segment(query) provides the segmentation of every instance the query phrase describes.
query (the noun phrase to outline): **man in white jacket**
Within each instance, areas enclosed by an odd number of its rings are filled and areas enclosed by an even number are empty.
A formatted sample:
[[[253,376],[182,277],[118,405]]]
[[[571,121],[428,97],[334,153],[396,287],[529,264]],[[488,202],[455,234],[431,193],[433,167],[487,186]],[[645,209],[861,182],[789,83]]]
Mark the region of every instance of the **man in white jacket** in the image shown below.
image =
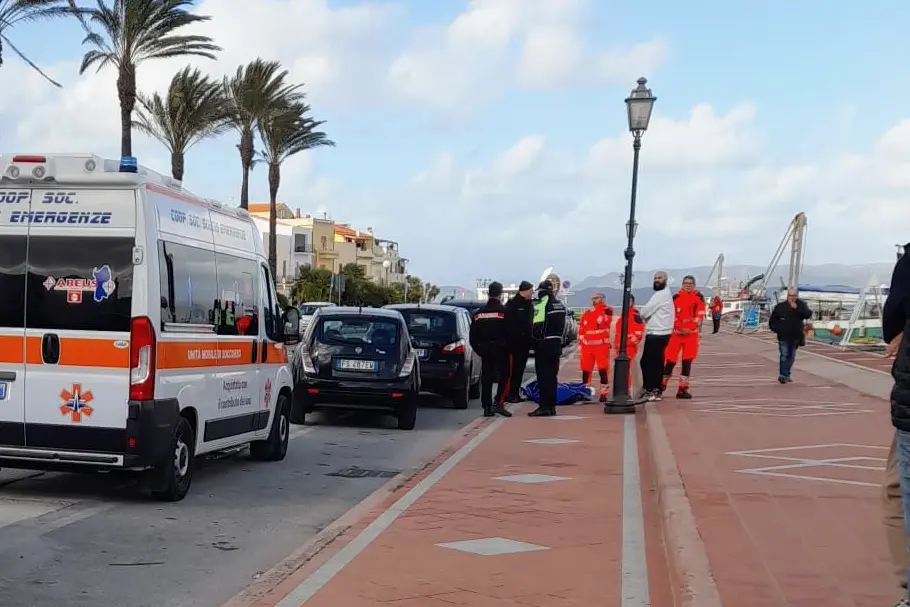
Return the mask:
[[[654,274],[653,283],[654,293],[647,303],[638,310],[646,324],[645,333],[645,341],[640,363],[642,374],[644,396],[650,401],[661,400],[661,380],[663,371],[665,350],[673,330],[674,316],[674,308],[672,292],[667,288],[667,272],[659,271]]]

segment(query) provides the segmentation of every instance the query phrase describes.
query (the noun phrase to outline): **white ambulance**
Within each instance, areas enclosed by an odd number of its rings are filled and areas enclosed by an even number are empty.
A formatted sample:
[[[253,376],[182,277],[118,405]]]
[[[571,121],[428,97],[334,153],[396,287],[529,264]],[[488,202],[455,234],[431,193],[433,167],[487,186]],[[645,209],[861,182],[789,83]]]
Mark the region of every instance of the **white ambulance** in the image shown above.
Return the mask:
[[[50,470],[95,469],[141,471],[154,497],[170,501],[181,500],[190,488],[196,456],[249,444],[253,459],[278,460],[285,458],[289,437],[289,411],[293,389],[286,348],[299,341],[299,310],[281,312],[259,233],[245,212],[188,194],[177,181],[137,165],[131,157],[116,162],[91,155],[40,155],[0,154],[0,466]]]

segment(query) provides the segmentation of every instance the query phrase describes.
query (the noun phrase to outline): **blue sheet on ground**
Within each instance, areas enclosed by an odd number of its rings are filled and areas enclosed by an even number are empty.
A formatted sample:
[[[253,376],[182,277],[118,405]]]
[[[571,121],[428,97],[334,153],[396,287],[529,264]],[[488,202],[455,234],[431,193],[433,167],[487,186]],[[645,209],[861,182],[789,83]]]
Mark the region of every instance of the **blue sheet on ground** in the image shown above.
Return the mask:
[[[591,392],[589,387],[581,383],[558,383],[557,388],[556,405],[566,405],[581,402],[587,402],[591,400]],[[522,388],[521,392],[525,399],[538,403],[540,402],[538,383],[537,381],[533,381]]]

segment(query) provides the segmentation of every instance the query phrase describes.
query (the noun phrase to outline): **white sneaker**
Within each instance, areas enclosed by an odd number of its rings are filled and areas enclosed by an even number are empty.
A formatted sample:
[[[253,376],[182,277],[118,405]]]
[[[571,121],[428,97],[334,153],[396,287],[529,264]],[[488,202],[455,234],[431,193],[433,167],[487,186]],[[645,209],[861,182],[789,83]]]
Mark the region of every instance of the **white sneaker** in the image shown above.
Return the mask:
[[[649,392],[648,394],[647,392],[646,400],[649,402],[653,402],[657,400],[658,400],[658,394],[653,392]]]
[[[906,598],[904,598],[894,605],[894,607],[910,607],[910,601]]]

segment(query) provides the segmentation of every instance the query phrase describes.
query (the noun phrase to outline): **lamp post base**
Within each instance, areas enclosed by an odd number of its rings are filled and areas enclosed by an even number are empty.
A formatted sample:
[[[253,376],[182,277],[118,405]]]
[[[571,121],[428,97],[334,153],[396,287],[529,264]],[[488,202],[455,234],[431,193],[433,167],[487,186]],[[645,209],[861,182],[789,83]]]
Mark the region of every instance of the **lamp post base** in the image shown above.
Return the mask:
[[[604,402],[604,414],[634,414],[637,406],[645,402],[647,399],[635,399],[627,395],[614,395],[614,397]]]

